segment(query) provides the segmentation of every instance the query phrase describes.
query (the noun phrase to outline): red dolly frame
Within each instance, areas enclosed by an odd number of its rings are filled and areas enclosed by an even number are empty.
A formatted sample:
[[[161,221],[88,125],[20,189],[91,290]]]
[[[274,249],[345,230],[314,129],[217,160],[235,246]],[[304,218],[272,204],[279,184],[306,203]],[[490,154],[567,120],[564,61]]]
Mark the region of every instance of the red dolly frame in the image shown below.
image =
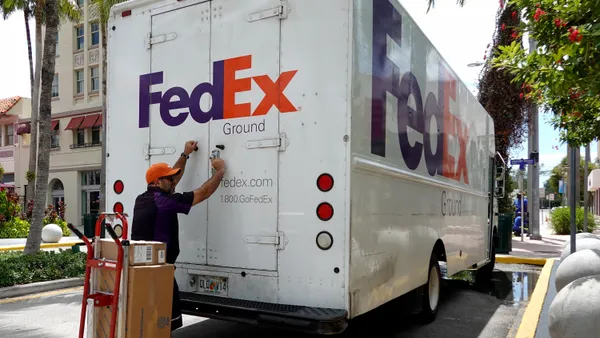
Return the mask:
[[[109,338],[115,338],[117,315],[119,311],[118,305],[119,301],[119,294],[124,262],[123,258],[124,254],[123,244],[128,245],[128,241],[122,243],[109,222],[105,224],[107,231],[117,245],[118,257],[116,261],[95,258],[95,247],[99,242],[101,232],[102,222],[108,216],[111,218],[115,217],[122,221],[122,239],[127,241],[128,227],[128,223],[126,218],[126,214],[118,213],[102,213],[97,220],[95,226],[94,244],[83,234],[71,224],[68,224],[69,229],[75,233],[85,244],[87,248],[87,256],[83,295],[79,331],[79,338],[84,338],[84,332],[87,308],[87,299],[94,299],[94,307],[98,307],[111,306],[112,310],[110,324],[110,331]],[[111,270],[115,271],[115,282],[113,294],[109,294],[101,292],[96,292],[90,295],[90,279],[92,272],[92,268],[97,269]]]

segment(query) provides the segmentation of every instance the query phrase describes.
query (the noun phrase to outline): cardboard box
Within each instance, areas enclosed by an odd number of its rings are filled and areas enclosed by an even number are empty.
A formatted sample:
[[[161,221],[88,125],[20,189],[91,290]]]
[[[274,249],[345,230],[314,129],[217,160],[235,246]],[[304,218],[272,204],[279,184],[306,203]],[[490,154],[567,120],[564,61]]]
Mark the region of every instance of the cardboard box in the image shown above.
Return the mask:
[[[129,271],[129,283],[127,307],[127,321],[125,338],[129,338],[149,337],[156,338],[171,338],[171,325],[172,303],[174,276],[174,266],[170,264],[165,265],[147,266],[139,266],[131,267]]]
[[[133,266],[128,269],[128,281],[122,281],[127,284],[127,291],[125,337],[130,338],[150,337],[155,338],[170,338],[171,328],[172,301],[174,274],[174,266],[170,264]],[[110,333],[110,323],[112,308],[108,306],[95,308],[95,338],[108,338]],[[113,293],[115,278],[115,271],[103,270],[97,270],[98,291]],[[117,319],[117,330],[120,324]]]
[[[166,243],[151,241],[130,241],[129,250],[129,266],[150,265],[166,264]],[[104,258],[116,261],[118,256],[117,246],[113,239],[101,239],[100,250],[100,258]]]

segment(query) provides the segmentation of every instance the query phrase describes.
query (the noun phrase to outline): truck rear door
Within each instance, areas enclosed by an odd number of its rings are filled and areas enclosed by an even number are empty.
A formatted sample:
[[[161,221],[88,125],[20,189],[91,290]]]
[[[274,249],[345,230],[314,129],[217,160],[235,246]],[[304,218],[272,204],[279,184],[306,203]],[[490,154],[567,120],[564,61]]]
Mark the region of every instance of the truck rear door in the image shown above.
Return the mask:
[[[279,53],[281,1],[277,0],[213,0],[156,15],[152,19],[152,39],[162,42],[152,45],[152,72],[162,71],[162,97],[147,95],[153,103],[160,99],[160,109],[151,113],[151,143],[156,153],[167,152],[169,147],[181,148],[187,139],[197,139],[201,149],[186,169],[185,177],[178,187],[179,191],[197,188],[211,175],[211,168],[208,160],[209,152],[222,147],[221,154],[227,166],[226,174],[219,188],[207,202],[195,207],[191,215],[180,217],[181,262],[260,270],[277,270],[278,166],[280,140],[279,111],[291,110],[290,106],[283,103],[279,94],[287,79],[280,79]],[[163,162],[166,156],[153,156],[152,162]],[[179,155],[179,150],[172,157],[172,163]],[[294,74],[285,73],[288,78]]]

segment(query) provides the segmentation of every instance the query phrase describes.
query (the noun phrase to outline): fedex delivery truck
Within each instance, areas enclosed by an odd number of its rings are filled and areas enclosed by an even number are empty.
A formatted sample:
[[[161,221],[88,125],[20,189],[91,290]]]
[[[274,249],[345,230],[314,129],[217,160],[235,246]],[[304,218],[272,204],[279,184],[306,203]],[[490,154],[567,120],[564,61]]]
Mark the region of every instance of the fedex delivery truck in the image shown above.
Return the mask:
[[[489,274],[494,265],[494,209],[496,157],[493,121],[428,40],[397,0],[132,0],[113,6],[108,28],[107,187],[106,210],[124,210],[131,220],[135,197],[146,189],[144,171],[155,162],[176,163],[186,140],[198,140],[200,149],[190,157],[178,191],[197,189],[212,173],[209,156],[218,147],[228,169],[215,195],[179,218],[180,255],[175,270],[185,314],[330,334],[343,331],[350,320],[404,295],[414,295],[422,318],[433,321],[439,305],[441,278],[468,269],[481,269]],[[499,180],[505,174],[499,165]]]

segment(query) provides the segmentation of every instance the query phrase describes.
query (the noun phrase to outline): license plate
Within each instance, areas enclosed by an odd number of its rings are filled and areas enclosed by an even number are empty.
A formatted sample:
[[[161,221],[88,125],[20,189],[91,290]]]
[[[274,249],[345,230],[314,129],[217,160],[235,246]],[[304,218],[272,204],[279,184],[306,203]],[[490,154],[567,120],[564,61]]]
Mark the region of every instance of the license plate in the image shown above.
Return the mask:
[[[218,295],[223,296],[227,296],[228,284],[227,278],[223,277],[207,276],[198,276],[198,287],[200,292],[205,293]]]

